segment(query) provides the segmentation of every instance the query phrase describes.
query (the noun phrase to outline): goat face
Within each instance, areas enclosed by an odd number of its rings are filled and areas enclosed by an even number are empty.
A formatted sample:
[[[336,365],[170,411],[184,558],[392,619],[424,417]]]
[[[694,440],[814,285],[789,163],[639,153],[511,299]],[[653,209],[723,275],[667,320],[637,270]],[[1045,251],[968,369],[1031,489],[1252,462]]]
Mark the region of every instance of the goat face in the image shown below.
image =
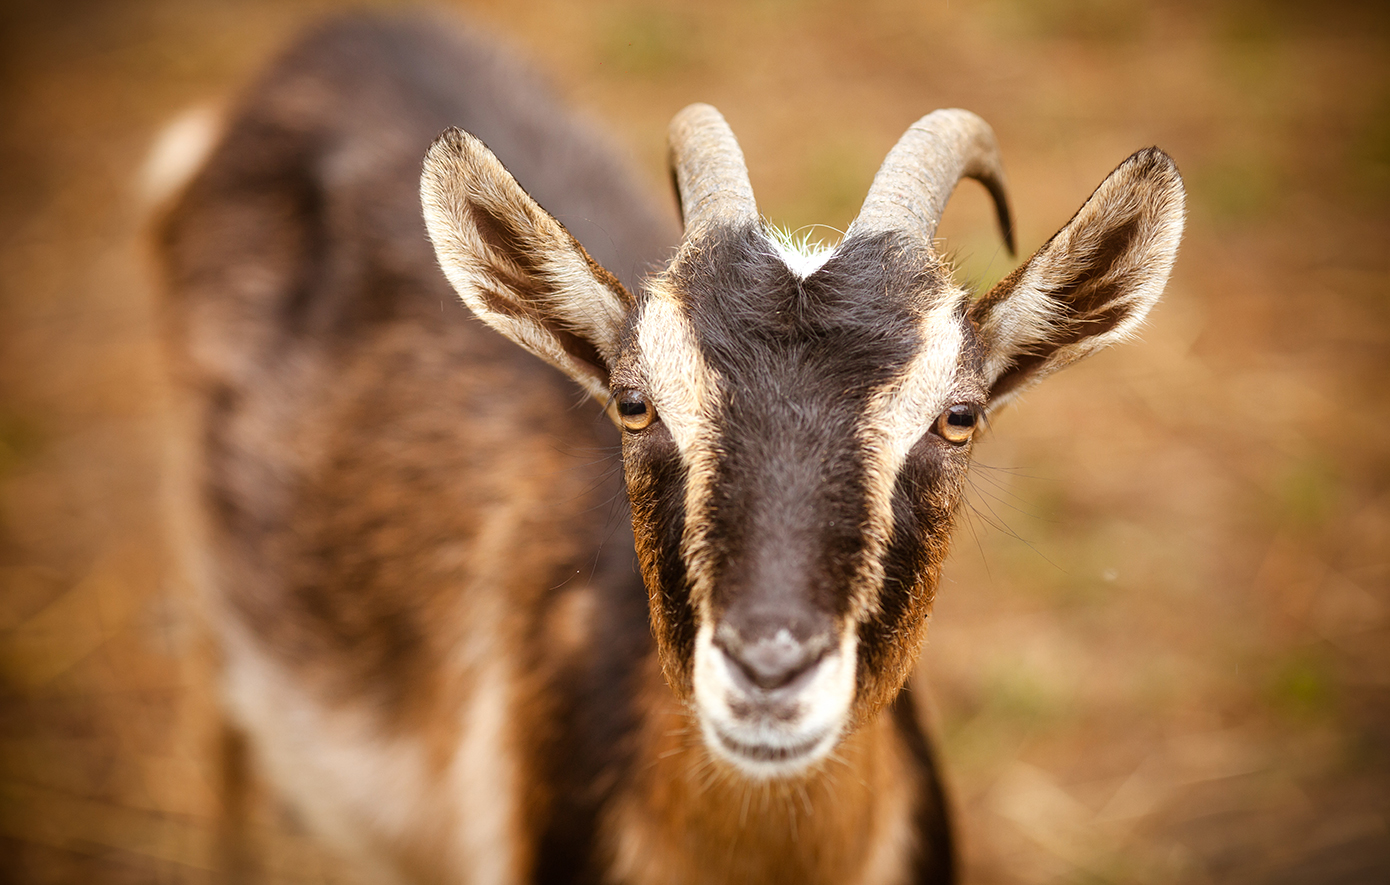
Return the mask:
[[[748,770],[776,773],[828,752],[848,723],[873,711],[900,686],[916,653],[968,459],[970,432],[985,406],[982,360],[965,312],[964,292],[953,287],[926,249],[887,234],[848,243],[806,277],[793,272],[772,240],[757,226],[746,226],[688,241],[667,272],[650,284],[626,330],[611,380],[624,433],[624,463],[653,614],[668,677],[680,694],[693,695],[709,744]],[[952,424],[936,420],[949,408]]]
[[[989,127],[965,111],[938,112],[918,122],[893,151],[842,245],[816,260],[796,259],[762,228],[734,138],[714,109],[694,105],[673,122],[671,147],[687,235],[670,265],[633,297],[519,187],[479,141],[454,129],[440,138],[427,157],[422,189],[427,224],[446,275],[468,305],[488,323],[566,372],[603,402],[623,431],[623,460],[639,553],[664,672],[677,696],[693,703],[710,750],[751,777],[793,776],[829,753],[845,733],[876,714],[900,689],[915,662],[966,474],[974,430],[986,413],[1030,382],[1127,334],[1140,322],[1166,282],[1182,226],[1182,184],[1170,160],[1155,149],[1134,155],[1108,178],[1067,226],[994,290],[973,304],[933,249],[932,236],[948,195],[961,176],[978,178],[993,192],[1007,233],[1002,171]]]

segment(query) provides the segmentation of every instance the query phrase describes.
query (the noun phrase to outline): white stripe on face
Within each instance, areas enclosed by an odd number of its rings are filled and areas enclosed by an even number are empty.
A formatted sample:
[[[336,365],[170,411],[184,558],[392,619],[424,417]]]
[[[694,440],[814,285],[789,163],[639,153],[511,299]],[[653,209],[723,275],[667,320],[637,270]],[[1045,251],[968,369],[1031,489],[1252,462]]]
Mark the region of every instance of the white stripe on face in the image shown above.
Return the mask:
[[[911,448],[928,432],[957,387],[965,335],[958,309],[967,296],[964,290],[953,287],[946,290],[923,317],[919,326],[922,343],[919,351],[895,379],[880,389],[870,401],[860,427],[868,499],[867,513],[865,570],[855,588],[857,611],[866,612],[884,579],[882,560],[892,539],[893,525],[892,499],[897,477]]]
[[[705,362],[682,306],[666,293],[656,292],[643,305],[638,321],[637,338],[641,381],[661,420],[666,424],[688,468],[692,466],[696,451],[712,425],[718,398],[717,376]]]
[[[712,592],[711,565],[706,536],[709,521],[704,518],[716,469],[713,428],[719,404],[719,377],[705,362],[683,308],[675,297],[655,286],[640,311],[637,330],[640,375],[647,395],[671,434],[686,470],[685,532],[680,549],[692,584],[694,600],[703,617],[708,617],[708,601]]]

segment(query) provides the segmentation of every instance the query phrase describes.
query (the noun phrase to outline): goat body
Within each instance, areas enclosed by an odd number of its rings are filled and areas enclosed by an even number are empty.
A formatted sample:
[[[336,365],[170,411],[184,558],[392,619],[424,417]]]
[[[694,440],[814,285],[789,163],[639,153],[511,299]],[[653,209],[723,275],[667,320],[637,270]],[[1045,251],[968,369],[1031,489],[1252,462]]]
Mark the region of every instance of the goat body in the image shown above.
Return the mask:
[[[293,48],[254,86],[160,226],[169,337],[195,437],[191,487],[201,523],[198,572],[222,646],[228,712],[281,792],[374,881],[691,883],[946,882],[955,876],[947,814],[931,752],[904,684],[918,656],[978,418],[1025,385],[1134,329],[1165,284],[1182,226],[1182,187],[1170,160],[1153,149],[1126,160],[1061,232],[990,294],[972,304],[931,246],[941,206],[961,176],[989,186],[1008,230],[1002,172],[988,127],[965,111],[927,116],[895,148],[843,244],[812,260],[792,255],[762,228],[734,138],[714,109],[694,105],[672,123],[672,149],[685,233],[648,201],[613,154],[522,69],[480,41],[433,25],[350,18],[323,27]],[[576,381],[593,399],[576,408]]]

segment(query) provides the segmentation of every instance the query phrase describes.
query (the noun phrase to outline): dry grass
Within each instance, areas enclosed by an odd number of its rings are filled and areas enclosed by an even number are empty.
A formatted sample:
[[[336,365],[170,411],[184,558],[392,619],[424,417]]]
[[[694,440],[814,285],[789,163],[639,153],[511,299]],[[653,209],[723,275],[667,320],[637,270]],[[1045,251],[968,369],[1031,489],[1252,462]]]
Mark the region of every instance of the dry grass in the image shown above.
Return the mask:
[[[665,119],[692,99],[719,105],[743,140],[763,211],[784,226],[848,224],[884,152],[913,118],[937,106],[969,106],[993,122],[1006,150],[1024,250],[1037,247],[1129,151],[1156,142],[1176,156],[1189,184],[1190,229],[1169,291],[1142,340],[1062,374],[1001,418],[986,445],[925,657],[973,882],[1390,882],[1390,260],[1390,28],[1377,6],[1194,2],[1168,6],[1100,0],[954,2],[749,0],[705,3],[471,3],[470,13],[539,59],[572,99],[608,122],[659,187]],[[290,34],[329,5],[271,0],[46,4],[35,0],[0,12],[0,336],[0,879],[25,882],[199,882],[213,866],[210,661],[169,549],[161,474],[169,432],[137,173],[158,127],[193,102],[224,101]],[[983,196],[965,188],[941,230],[971,279],[992,281],[1011,266],[993,240]],[[331,880],[333,867],[281,812],[270,812],[272,869],[283,882]]]

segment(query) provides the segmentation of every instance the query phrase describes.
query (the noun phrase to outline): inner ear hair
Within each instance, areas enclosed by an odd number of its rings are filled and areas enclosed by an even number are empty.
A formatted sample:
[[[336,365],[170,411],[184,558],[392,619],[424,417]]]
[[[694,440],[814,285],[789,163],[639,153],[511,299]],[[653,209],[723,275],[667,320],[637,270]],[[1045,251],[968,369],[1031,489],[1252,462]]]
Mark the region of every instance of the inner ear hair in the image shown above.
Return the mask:
[[[608,374],[617,354],[622,326],[634,300],[614,275],[596,263],[563,226],[532,199],[482,142],[467,132],[451,128],[438,138],[426,156],[421,182],[421,196],[427,228],[443,272],[466,305],[484,322],[572,377],[601,402],[608,398]]]
[[[1184,191],[1180,174],[1169,156],[1155,147],[1134,153],[1112,172],[1066,225],[1023,264],[971,307],[970,316],[986,349],[986,376],[991,410],[1052,372],[1134,333],[1159,297],[1171,272],[1184,223]]]

